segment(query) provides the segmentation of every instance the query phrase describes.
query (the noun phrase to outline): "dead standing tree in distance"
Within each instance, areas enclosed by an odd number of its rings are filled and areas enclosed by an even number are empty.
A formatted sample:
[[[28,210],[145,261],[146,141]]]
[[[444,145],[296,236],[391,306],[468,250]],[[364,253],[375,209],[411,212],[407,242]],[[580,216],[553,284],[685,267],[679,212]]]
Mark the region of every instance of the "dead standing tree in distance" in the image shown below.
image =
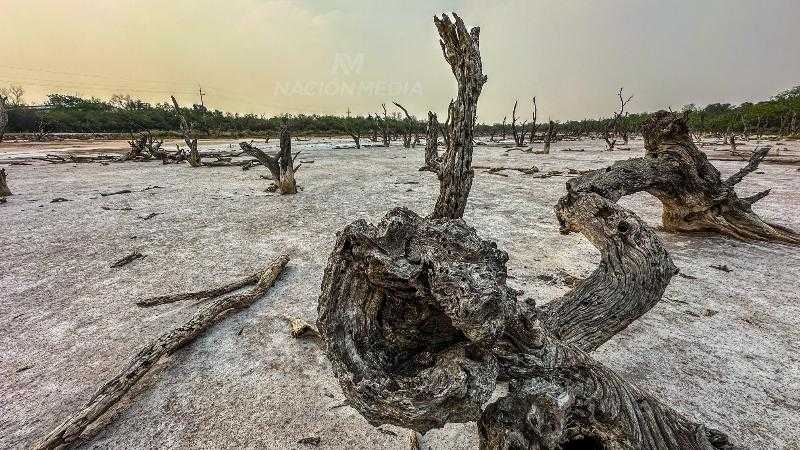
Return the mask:
[[[405,148],[411,148],[415,147],[418,142],[419,144],[419,136],[417,131],[415,122],[406,109],[406,108],[397,102],[392,103],[404,112],[405,118],[404,120],[405,124],[405,128],[403,131],[403,144]]]
[[[603,132],[603,138],[607,144],[607,150],[611,151],[616,147],[617,138],[622,136],[621,132],[624,119],[627,115],[625,112],[625,108],[630,101],[632,100],[633,96],[629,96],[626,100],[623,96],[623,87],[618,92],[618,96],[620,103],[620,109],[614,113],[613,118],[606,123]],[[627,137],[625,137],[625,138],[627,142]]]
[[[425,219],[402,207],[391,211],[377,227],[359,219],[340,232],[325,271],[320,299],[318,327],[327,344],[326,352],[349,403],[374,425],[388,423],[424,432],[451,422],[478,421],[482,448],[564,449],[569,448],[612,449],[634,448],[733,449],[724,434],[693,423],[592,359],[588,354],[653,307],[676,270],[656,235],[637,216],[595,193],[568,194],[558,204],[557,213],[563,232],[580,232],[601,250],[601,263],[591,277],[568,294],[543,308],[516,300],[517,292],[506,286],[506,255],[492,242],[481,239],[461,218],[472,178],[471,161],[472,117],[483,82],[477,27],[468,32],[458,15],[452,23],[447,15],[435,19],[445,56],[459,84],[459,94],[452,111],[451,144],[440,157],[434,147],[426,148],[426,161],[437,170],[442,188],[432,216]],[[484,402],[489,401],[498,380],[511,380],[509,394],[482,410]],[[435,116],[429,112],[428,139],[436,133]]]
[[[752,209],[752,205],[767,196],[771,190],[767,190],[748,197],[740,198],[733,189],[743,178],[757,169],[759,164],[767,155],[768,147],[754,152],[748,164],[728,179],[722,179],[720,173],[708,160],[706,155],[697,148],[691,138],[685,118],[681,115],[661,111],[654,114],[643,127],[646,153],[644,157],[621,161],[608,168],[600,169],[570,180],[567,184],[569,192],[592,192],[597,193],[615,202],[623,196],[645,191],[658,198],[663,204],[662,222],[665,230],[673,232],[711,231],[741,239],[750,239],[800,244],[800,235],[784,227],[764,222]]]
[[[532,100],[532,115],[531,132],[529,142],[530,145],[533,145],[536,134],[537,126],[537,110],[536,97],[534,96]],[[524,141],[524,136],[523,139]]]
[[[517,130],[516,123],[517,122],[516,111],[519,102],[515,100],[514,106],[512,112],[512,121],[511,125],[512,133],[513,138],[517,147],[523,147],[525,144],[525,122],[521,125],[519,133]]]
[[[5,131],[8,124],[8,120],[7,103],[7,97],[0,95],[0,142],[2,142],[4,137]]]
[[[13,195],[7,184],[7,175],[5,169],[0,169],[0,198],[7,197]]]
[[[257,148],[246,142],[241,142],[240,147],[247,154],[257,159],[261,165],[267,167],[271,174],[271,178],[274,183],[271,191],[277,190],[283,195],[297,193],[297,189],[295,177],[295,173],[301,166],[294,166],[294,161],[299,153],[292,155],[291,144],[291,136],[288,128],[288,124],[284,123],[280,132],[280,150],[274,157],[267,154],[262,150]]]
[[[390,147],[391,138],[389,130],[389,125],[388,114],[385,103],[382,104],[383,114],[383,119],[381,120],[381,124],[382,142],[384,147]],[[378,114],[376,114],[376,118],[380,118]]]
[[[189,149],[189,152],[187,157],[187,161],[191,167],[200,167],[202,164],[201,159],[197,147],[197,138],[193,137],[192,129],[191,125],[181,110],[174,96],[171,96],[171,98],[175,111],[179,118],[180,126],[184,141]]]
[[[544,139],[544,146],[543,150],[544,154],[549,154],[550,150],[551,143],[555,138],[556,129],[555,124],[552,120],[549,120],[548,127]]]

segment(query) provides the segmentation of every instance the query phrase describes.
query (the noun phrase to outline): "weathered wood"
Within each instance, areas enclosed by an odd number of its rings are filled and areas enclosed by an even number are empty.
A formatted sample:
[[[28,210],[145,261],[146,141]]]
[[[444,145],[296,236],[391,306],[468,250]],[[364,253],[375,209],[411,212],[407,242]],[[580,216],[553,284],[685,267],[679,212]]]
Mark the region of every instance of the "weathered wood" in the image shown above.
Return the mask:
[[[545,136],[544,140],[543,153],[548,155],[550,151],[551,142],[555,139],[555,123],[550,119],[548,126]]]
[[[267,167],[271,175],[270,179],[274,182],[275,189],[279,190],[282,195],[293,194],[297,194],[297,188],[295,178],[295,173],[299,166],[296,169],[293,162],[299,153],[292,155],[291,150],[291,136],[288,128],[288,124],[285,123],[281,129],[280,134],[280,150],[275,156],[271,156],[262,150],[255,147],[251,144],[246,142],[241,142],[239,147],[247,154],[257,159],[261,165]]]
[[[438,174],[440,183],[440,192],[432,216],[434,218],[453,219],[462,218],[474,174],[471,167],[473,147],[474,127],[478,99],[487,77],[482,73],[482,65],[479,46],[479,28],[475,27],[468,32],[463,21],[454,13],[455,23],[447,15],[433,18],[440,36],[440,43],[444,58],[449,64],[458,84],[458,92],[456,100],[449,107],[450,122],[447,128],[447,149],[442,158],[441,168]]]
[[[201,301],[214,298],[234,292],[243,288],[246,286],[256,284],[266,269],[263,269],[255,273],[214,288],[191,292],[175,294],[153,297],[135,302],[138,307],[150,307],[170,303],[190,300],[193,301]]]
[[[423,218],[406,209],[398,208],[387,214],[378,226],[369,225],[363,220],[356,221],[340,232],[325,271],[318,309],[318,328],[327,343],[326,352],[349,403],[373,424],[390,423],[424,432],[448,423],[474,420],[494,388],[498,367],[492,356],[482,350],[500,337],[508,306],[514,303],[515,292],[505,287],[507,254],[497,249],[494,243],[480,239],[475,230],[460,220],[441,221]]]
[[[752,211],[752,204],[764,197],[766,193],[740,199],[734,189],[744,176],[754,171],[767,154],[767,148],[754,152],[748,164],[727,180],[723,180],[719,172],[708,160],[707,156],[694,145],[685,120],[681,115],[661,111],[653,115],[643,127],[646,153],[644,157],[621,161],[608,168],[597,170],[571,180],[566,184],[569,192],[595,192],[613,201],[636,192],[645,191],[657,197],[663,204],[662,223],[666,231],[677,232],[713,231],[739,239],[751,239],[800,244],[800,235],[784,227],[766,222]]]
[[[402,110],[405,116],[404,123],[405,123],[405,127],[403,131],[403,144],[405,148],[413,148],[419,141],[419,136],[416,128],[414,119],[410,116],[406,108],[397,102],[392,102],[395,106]]]
[[[0,168],[0,197],[7,197],[13,195],[7,183],[7,174],[5,169]]]
[[[253,289],[245,294],[233,295],[222,298],[200,309],[184,324],[160,336],[137,353],[120,372],[103,385],[82,408],[32,446],[33,450],[52,449],[76,446],[82,442],[82,432],[101,417],[118,402],[141,378],[147,374],[160,358],[173,353],[189,343],[206,330],[232,312],[246,308],[263,296],[276,281],[289,260],[289,255],[282,255],[273,261],[266,269]]]
[[[193,135],[192,127],[181,110],[174,96],[170,96],[176,113],[178,117],[181,131],[184,141],[189,149],[188,155],[186,156],[186,160],[191,167],[200,167],[202,163],[197,147],[197,139]],[[179,147],[179,154],[181,151]]]
[[[6,128],[8,124],[7,99],[5,96],[0,95],[0,142],[2,142],[5,134]]]

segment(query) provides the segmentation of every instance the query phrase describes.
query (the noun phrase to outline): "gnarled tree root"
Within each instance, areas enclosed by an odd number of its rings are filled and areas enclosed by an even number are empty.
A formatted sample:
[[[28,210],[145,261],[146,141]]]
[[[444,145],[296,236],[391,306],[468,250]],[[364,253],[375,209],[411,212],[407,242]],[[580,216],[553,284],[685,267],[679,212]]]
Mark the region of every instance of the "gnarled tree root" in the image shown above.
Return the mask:
[[[711,231],[744,240],[748,239],[800,244],[800,234],[781,226],[766,222],[752,211],[752,205],[769,194],[768,190],[741,199],[733,189],[747,175],[756,170],[761,161],[767,156],[768,148],[754,152],[748,164],[726,180],[722,179],[720,173],[708,160],[707,156],[694,145],[684,118],[679,115],[662,111],[653,115],[643,127],[646,152],[644,157],[619,162],[606,169],[600,169],[570,180],[567,184],[568,191],[573,193],[594,192],[616,202],[622,196],[645,191],[657,197],[663,204],[662,222],[665,230],[673,232]]]
[[[202,308],[186,323],[162,335],[142,349],[121,371],[100,388],[82,408],[32,446],[33,449],[52,449],[76,446],[82,441],[82,433],[117,403],[154,365],[162,357],[173,353],[189,343],[211,326],[232,312],[246,308],[263,296],[279,277],[289,260],[289,255],[282,255],[273,261],[267,268],[252,291],[222,298]]]

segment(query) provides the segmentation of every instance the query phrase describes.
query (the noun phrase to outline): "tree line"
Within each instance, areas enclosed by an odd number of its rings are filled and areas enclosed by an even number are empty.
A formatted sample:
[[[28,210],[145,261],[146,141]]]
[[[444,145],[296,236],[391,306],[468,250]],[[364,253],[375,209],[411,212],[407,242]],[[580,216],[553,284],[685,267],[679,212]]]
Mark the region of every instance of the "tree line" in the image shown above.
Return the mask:
[[[19,133],[102,133],[127,133],[147,130],[166,132],[180,130],[179,120],[172,105],[167,102],[153,104],[126,96],[116,95],[107,100],[51,93],[44,104],[34,107],[25,106],[24,90],[18,86],[0,90],[8,100],[8,122],[6,132]],[[293,132],[303,134],[348,134],[354,131],[365,136],[385,127],[398,134],[410,125],[417,130],[424,130],[426,124],[411,114],[410,121],[398,111],[383,115],[351,116],[298,114],[269,117],[262,115],[229,113],[196,104],[180,110],[199,132],[209,137],[229,134],[240,135],[258,135],[278,131],[286,120]],[[778,93],[770,99],[755,103],[746,102],[739,105],[716,103],[700,107],[692,104],[682,107],[689,125],[694,131],[716,133],[763,133],[800,134],[800,86]],[[594,119],[572,120],[558,124],[559,133],[575,135],[603,133],[614,117]],[[651,113],[626,114],[621,119],[621,127],[630,132],[637,132],[650,117]],[[477,134],[501,136],[512,132],[508,123],[476,124]],[[544,132],[547,127],[546,123],[535,124],[537,132]]]

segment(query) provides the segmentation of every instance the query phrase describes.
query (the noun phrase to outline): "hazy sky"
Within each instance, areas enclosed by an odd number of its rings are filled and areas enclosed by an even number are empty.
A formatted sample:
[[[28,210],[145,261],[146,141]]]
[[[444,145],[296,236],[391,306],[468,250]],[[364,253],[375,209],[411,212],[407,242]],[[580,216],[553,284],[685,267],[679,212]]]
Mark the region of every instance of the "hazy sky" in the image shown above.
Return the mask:
[[[281,113],[344,113],[349,107],[355,115],[375,112],[383,102],[399,101],[420,118],[429,109],[442,112],[455,92],[455,81],[440,53],[432,15],[456,10],[469,26],[481,26],[481,51],[488,80],[479,103],[479,121],[496,121],[509,114],[515,98],[525,103],[524,114],[529,115],[529,99],[536,94],[541,116],[561,120],[608,115],[616,106],[616,90],[621,86],[634,97],[630,110],[639,111],[723,101],[737,102],[767,98],[779,90],[800,84],[800,0],[513,0],[505,1],[229,0],[0,0],[0,87],[12,83],[24,85],[29,101],[38,101],[49,91],[107,98],[116,92],[162,103],[173,92],[182,103],[198,102],[197,85],[203,85],[206,106],[232,112]]]

